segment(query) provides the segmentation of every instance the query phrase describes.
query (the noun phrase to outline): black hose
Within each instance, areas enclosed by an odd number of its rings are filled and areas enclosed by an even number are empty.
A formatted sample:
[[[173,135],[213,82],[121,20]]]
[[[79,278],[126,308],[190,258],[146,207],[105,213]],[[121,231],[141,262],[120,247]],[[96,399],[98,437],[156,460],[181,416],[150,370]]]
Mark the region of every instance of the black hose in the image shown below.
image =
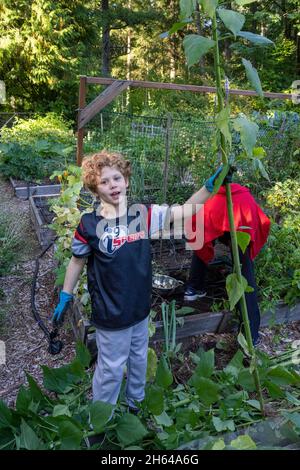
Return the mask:
[[[42,252],[36,259],[36,264],[33,279],[31,291],[31,307],[34,318],[46,337],[48,341],[49,345],[48,350],[52,355],[58,354],[61,350],[63,346],[62,341],[53,339],[58,335],[58,330],[56,327],[53,331],[49,331],[45,324],[41,318],[38,312],[35,304],[36,284],[39,270],[39,266],[40,260],[53,244],[57,237],[42,251]]]

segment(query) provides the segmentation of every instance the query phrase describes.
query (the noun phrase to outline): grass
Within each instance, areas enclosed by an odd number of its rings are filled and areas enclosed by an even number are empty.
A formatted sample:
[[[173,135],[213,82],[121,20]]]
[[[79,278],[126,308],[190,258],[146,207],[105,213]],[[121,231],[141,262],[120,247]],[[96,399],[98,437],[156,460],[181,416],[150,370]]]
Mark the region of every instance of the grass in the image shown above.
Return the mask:
[[[2,208],[0,206],[0,277],[9,274],[16,263],[19,259],[23,241],[24,239],[24,228],[25,224],[24,220],[20,214],[12,214],[7,212]]]

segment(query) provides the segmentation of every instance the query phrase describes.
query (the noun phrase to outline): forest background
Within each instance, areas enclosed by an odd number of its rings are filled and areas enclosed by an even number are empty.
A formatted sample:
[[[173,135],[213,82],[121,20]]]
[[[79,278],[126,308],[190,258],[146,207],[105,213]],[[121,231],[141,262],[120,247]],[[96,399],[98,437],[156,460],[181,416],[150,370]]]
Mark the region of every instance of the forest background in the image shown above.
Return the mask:
[[[181,29],[166,39],[160,37],[161,33],[168,31],[180,17],[180,0],[114,0],[75,0],[71,2],[67,0],[3,0],[0,7],[0,80],[5,82],[7,99],[1,106],[1,112],[35,112],[42,113],[53,111],[75,122],[78,105],[79,75],[111,77],[125,79],[183,83],[214,86],[213,57],[202,58],[199,63],[188,69],[181,41],[187,31]],[[246,17],[244,29],[267,37],[274,42],[273,46],[265,47],[239,39],[239,44],[222,41],[221,50],[226,75],[229,79],[231,88],[250,88],[243,66],[237,53],[250,61],[259,70],[263,91],[290,92],[292,84],[300,75],[300,25],[299,0],[265,0],[253,2],[243,6],[226,1],[222,3],[227,9],[232,6]],[[114,110],[140,114],[160,115],[170,111],[181,116],[187,115],[212,114],[214,107],[214,95],[203,95],[162,90],[151,90],[139,89],[126,93],[114,106]],[[231,101],[236,111],[258,110],[265,111],[270,107],[285,110],[292,109],[293,105],[289,100],[275,101],[236,97]],[[209,18],[198,12],[197,22],[187,26],[187,30],[205,36],[210,30]],[[93,98],[101,91],[101,87],[93,86],[88,90],[88,101]]]

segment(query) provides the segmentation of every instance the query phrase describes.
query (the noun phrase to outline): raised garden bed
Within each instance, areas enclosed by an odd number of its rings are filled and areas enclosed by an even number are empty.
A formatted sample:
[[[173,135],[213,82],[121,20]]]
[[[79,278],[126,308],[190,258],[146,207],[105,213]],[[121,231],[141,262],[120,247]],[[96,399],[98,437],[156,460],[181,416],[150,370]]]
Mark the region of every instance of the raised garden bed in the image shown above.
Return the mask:
[[[58,194],[48,194],[41,196],[29,196],[29,203],[30,217],[35,229],[40,245],[44,248],[50,244],[54,239],[56,235],[54,231],[47,226],[52,222],[54,215],[49,209],[48,204],[48,199],[53,198],[58,196]]]
[[[12,178],[9,178],[14,191],[15,196],[21,199],[29,199],[29,197],[34,195],[38,196],[51,195],[58,195],[61,189],[61,184],[42,184],[40,185],[36,183],[30,182],[19,181]]]
[[[176,339],[181,339],[206,333],[214,333],[216,334],[233,331],[234,320],[234,316],[231,311],[209,312],[209,311],[200,313],[196,311],[194,314],[184,316],[184,321],[183,325],[177,327]],[[76,338],[82,340],[91,352],[94,356],[97,351],[95,336],[95,327],[93,327],[82,311],[81,305],[79,301],[73,302],[73,309],[71,318],[73,331]],[[274,312],[269,311],[262,315],[261,322],[261,327],[266,327],[272,324],[282,324],[300,320],[300,302],[293,307],[289,307],[280,303]],[[154,336],[150,338],[150,344],[159,341],[163,341],[164,337],[163,325],[163,321],[156,321],[156,331]]]

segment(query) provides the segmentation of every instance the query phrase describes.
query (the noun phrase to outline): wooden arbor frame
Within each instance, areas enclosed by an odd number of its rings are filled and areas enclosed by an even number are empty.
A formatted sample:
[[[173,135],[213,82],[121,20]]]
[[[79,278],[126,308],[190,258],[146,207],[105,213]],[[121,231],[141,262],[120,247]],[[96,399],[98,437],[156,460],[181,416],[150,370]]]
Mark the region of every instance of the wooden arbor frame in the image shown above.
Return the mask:
[[[197,93],[216,93],[216,88],[212,87],[191,85],[168,83],[155,82],[132,80],[119,80],[111,78],[80,76],[79,97],[78,122],[77,143],[77,165],[81,167],[83,152],[84,126],[99,112],[117,96],[129,87],[172,90],[183,91],[191,91]],[[86,93],[88,84],[107,85],[109,86],[91,102],[86,105]],[[263,97],[274,99],[292,99],[292,94],[265,92]],[[229,94],[235,95],[252,96],[259,96],[256,92],[252,90],[229,89]]]

